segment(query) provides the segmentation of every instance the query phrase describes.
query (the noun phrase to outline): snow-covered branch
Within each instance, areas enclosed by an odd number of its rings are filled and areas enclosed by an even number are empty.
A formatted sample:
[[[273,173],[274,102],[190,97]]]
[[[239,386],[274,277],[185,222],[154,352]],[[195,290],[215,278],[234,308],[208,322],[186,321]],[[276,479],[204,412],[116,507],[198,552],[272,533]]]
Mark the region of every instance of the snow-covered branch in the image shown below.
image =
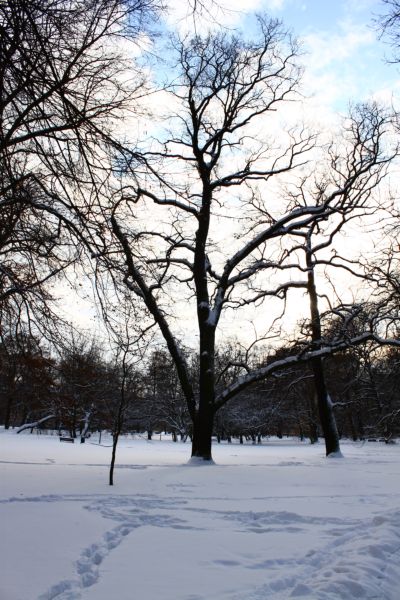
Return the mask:
[[[393,338],[383,338],[371,332],[367,332],[349,339],[322,346],[316,350],[305,350],[296,355],[287,357],[273,362],[238,378],[234,383],[223,390],[216,399],[215,403],[216,411],[232,398],[255,382],[262,380],[276,372],[288,368],[297,364],[305,364],[315,358],[324,358],[345,350],[351,347],[361,345],[367,342],[374,342],[380,346],[389,346],[400,347],[400,340]]]
[[[55,417],[54,413],[50,415],[46,416],[36,421],[31,423],[27,423],[18,428],[16,432],[18,434],[22,432],[27,429],[39,428],[42,424],[50,420],[55,418]]]

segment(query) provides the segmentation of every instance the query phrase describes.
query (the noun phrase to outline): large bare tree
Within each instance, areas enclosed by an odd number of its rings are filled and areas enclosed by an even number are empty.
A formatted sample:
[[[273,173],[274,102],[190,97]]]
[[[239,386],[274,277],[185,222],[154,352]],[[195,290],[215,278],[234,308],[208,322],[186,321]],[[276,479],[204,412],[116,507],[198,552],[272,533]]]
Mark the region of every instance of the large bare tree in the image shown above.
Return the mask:
[[[110,217],[113,237],[104,241],[103,264],[114,273],[114,281],[123,283],[146,307],[149,315],[163,336],[176,368],[193,423],[192,457],[211,460],[211,442],[215,413],[229,400],[254,382],[285,366],[325,355],[346,344],[341,340],[324,346],[316,328],[311,344],[294,355],[251,371],[245,364],[238,378],[223,389],[216,384],[215,371],[216,334],[222,317],[230,309],[258,308],[265,317],[266,328],[271,321],[270,310],[263,304],[266,298],[284,299],[289,288],[304,287],[304,278],[297,284],[293,278],[292,245],[298,246],[298,235],[306,235],[312,224],[323,222],[343,213],[378,183],[386,163],[381,144],[386,124],[375,109],[365,110],[350,119],[350,126],[341,144],[327,154],[331,176],[321,176],[316,193],[307,195],[303,174],[319,167],[308,164],[316,150],[316,138],[300,126],[286,130],[277,124],[277,110],[294,98],[301,74],[296,61],[298,50],[296,43],[277,21],[259,17],[259,38],[249,42],[237,35],[230,36],[223,32],[174,42],[177,60],[174,82],[165,98],[167,130],[162,135],[160,126],[149,148],[143,150],[140,171],[136,158],[125,153],[125,172]],[[177,325],[180,316],[186,325],[196,321],[199,364],[198,379],[191,375],[182,350],[184,335]],[[283,196],[277,191],[282,176],[292,178],[297,172],[303,177],[302,193]],[[326,453],[336,450],[329,445]]]

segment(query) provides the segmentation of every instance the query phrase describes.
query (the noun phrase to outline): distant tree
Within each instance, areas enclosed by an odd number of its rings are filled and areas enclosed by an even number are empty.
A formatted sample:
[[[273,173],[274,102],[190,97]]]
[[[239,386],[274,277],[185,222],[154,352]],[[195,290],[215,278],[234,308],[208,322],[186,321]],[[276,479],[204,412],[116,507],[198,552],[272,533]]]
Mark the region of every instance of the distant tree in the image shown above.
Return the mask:
[[[76,438],[79,430],[81,432],[83,440],[90,429],[90,422],[95,419],[103,404],[115,391],[108,367],[95,342],[89,344],[83,339],[77,339],[73,336],[69,345],[65,344],[58,366],[57,387],[57,413],[59,417],[60,428],[68,431],[71,437]]]
[[[158,429],[163,429],[171,432],[175,442],[178,434],[183,438],[188,436],[190,419],[187,411],[187,407],[182,392],[179,380],[177,376],[174,364],[169,354],[163,350],[155,350],[149,358],[144,376],[145,387],[143,391],[144,395],[145,411],[152,414],[153,421],[152,430],[155,424]]]
[[[355,441],[364,438],[367,415],[365,409],[365,400],[362,394],[360,394],[360,382],[361,366],[359,354],[364,351],[369,351],[368,346],[357,348],[350,348],[326,359],[324,366],[326,381],[338,425],[338,429],[341,436],[349,437]]]
[[[390,441],[392,437],[397,437],[400,433],[400,400],[398,391],[400,384],[400,351],[396,348],[390,348],[380,358],[378,365],[378,388],[381,394],[382,411],[378,418],[375,426],[378,434],[383,436],[386,442]]]
[[[18,328],[16,332],[9,331],[0,333],[0,403],[2,411],[2,421],[6,430],[12,425],[22,425],[28,421],[41,419],[54,413],[54,379],[55,375],[54,362],[47,353],[40,345],[38,339],[26,331],[22,332]]]

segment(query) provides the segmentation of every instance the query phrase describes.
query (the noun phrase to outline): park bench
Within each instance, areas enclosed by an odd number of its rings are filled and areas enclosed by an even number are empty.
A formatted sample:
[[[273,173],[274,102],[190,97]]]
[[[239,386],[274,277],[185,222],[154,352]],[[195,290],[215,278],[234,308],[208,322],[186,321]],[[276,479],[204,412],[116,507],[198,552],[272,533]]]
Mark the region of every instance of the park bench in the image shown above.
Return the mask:
[[[66,436],[60,436],[60,442],[65,442],[74,443],[74,438]]]

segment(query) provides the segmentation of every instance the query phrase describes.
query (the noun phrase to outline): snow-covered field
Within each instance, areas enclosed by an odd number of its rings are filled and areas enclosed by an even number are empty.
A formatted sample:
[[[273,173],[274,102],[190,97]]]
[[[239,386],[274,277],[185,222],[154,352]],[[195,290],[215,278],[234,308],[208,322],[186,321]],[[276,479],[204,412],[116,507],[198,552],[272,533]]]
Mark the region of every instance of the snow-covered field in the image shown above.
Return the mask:
[[[123,438],[118,453],[114,488],[107,485],[110,448],[93,443],[79,444],[60,443],[58,437],[1,431],[0,552],[1,561],[0,600],[196,600],[371,599],[400,600],[400,444],[389,446],[379,443],[343,444],[344,459],[325,459],[322,445],[313,446],[295,441],[267,441],[261,446],[227,444],[214,447],[215,465],[199,466],[186,464],[191,450],[188,444]]]

